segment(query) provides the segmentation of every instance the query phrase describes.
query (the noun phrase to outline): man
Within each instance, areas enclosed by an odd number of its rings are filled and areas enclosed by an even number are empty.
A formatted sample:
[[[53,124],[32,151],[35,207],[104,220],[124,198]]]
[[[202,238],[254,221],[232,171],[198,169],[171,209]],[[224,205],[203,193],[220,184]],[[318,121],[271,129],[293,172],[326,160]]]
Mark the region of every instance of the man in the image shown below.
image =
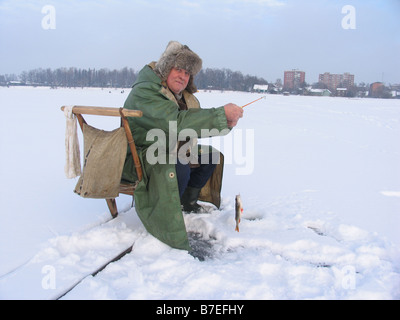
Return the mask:
[[[231,103],[221,107],[209,109],[200,109],[200,105],[193,93],[197,91],[194,85],[194,77],[201,69],[203,60],[186,46],[172,40],[158,61],[145,66],[140,72],[124,105],[125,109],[141,110],[144,117],[128,119],[144,171],[143,178],[135,190],[135,204],[136,210],[145,227],[153,236],[175,248],[190,250],[182,214],[181,204],[185,212],[197,212],[202,209],[197,203],[198,199],[211,202],[219,206],[223,164],[223,157],[218,151],[211,147],[198,146],[196,137],[201,138],[226,134],[234,127],[243,115],[243,109]],[[136,179],[134,166],[129,148],[122,178],[133,183]],[[219,163],[215,162],[217,152]]]

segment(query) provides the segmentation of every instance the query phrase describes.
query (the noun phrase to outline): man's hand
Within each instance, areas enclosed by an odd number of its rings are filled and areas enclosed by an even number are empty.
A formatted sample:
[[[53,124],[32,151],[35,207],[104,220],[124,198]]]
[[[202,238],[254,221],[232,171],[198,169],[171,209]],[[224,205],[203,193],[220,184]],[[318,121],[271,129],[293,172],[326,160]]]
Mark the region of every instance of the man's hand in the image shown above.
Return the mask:
[[[229,103],[224,106],[226,118],[227,118],[228,126],[230,128],[232,128],[236,126],[238,122],[239,119],[243,117],[243,109],[235,104]]]

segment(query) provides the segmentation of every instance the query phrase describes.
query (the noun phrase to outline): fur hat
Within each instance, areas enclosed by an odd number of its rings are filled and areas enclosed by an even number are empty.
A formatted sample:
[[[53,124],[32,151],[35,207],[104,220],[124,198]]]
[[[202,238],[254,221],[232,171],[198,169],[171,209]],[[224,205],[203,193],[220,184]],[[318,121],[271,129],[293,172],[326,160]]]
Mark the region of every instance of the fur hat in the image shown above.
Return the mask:
[[[195,53],[187,46],[183,45],[176,41],[170,41],[166,49],[155,66],[155,71],[158,73],[162,80],[166,80],[170,72],[173,67],[183,69],[189,72],[192,80],[195,75],[201,70],[202,66],[202,61],[200,57]]]

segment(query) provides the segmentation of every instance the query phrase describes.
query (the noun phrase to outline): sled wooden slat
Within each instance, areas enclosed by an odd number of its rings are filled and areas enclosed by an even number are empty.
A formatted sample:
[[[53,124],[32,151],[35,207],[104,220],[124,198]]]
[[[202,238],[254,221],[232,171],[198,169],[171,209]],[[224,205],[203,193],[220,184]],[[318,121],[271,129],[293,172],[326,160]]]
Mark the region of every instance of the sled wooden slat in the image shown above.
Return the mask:
[[[138,110],[130,110],[121,108],[105,107],[83,106],[73,106],[72,111],[77,117],[79,123],[83,132],[83,124],[86,122],[82,115],[92,115],[121,117],[121,125],[124,129],[127,137],[128,144],[130,148],[134,162],[138,179],[139,180],[132,184],[126,183],[120,183],[119,193],[134,196],[134,192],[139,181],[141,181],[143,176],[141,164],[137,152],[136,148],[128,122],[127,117],[142,117],[142,112]],[[118,215],[118,211],[115,198],[113,199],[105,199],[111,214],[114,218]],[[64,105],[60,110],[64,111],[65,107]]]

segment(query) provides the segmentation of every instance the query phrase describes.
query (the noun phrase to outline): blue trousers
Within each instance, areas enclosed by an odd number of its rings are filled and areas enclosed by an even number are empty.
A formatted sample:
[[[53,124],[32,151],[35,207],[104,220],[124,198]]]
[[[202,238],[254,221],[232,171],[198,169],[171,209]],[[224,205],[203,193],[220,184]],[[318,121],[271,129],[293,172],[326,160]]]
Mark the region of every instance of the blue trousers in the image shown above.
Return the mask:
[[[188,186],[201,189],[205,185],[215,169],[216,165],[212,162],[213,156],[210,152],[208,161],[202,161],[206,163],[201,163],[203,157],[199,156],[199,166],[191,168],[189,164],[183,164],[178,160],[176,166],[176,171],[180,196],[181,198],[185,190]]]

